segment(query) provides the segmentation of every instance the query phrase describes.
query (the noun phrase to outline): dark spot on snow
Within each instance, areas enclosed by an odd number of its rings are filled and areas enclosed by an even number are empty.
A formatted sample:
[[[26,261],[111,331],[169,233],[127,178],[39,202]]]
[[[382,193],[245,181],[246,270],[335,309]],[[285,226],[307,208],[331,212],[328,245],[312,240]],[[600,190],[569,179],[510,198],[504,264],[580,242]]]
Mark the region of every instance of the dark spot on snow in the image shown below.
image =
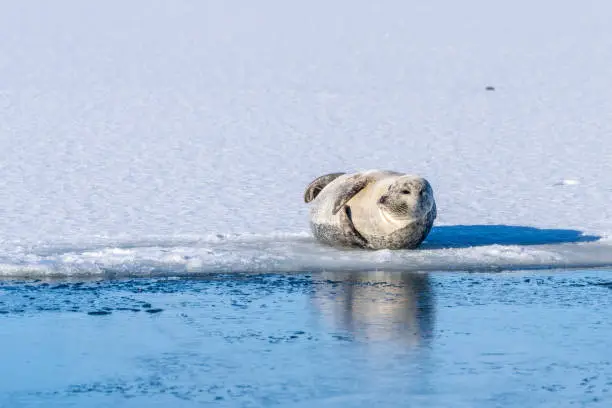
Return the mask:
[[[146,312],[149,313],[153,314],[155,313],[159,313],[163,311],[163,309],[159,308],[155,308],[151,309],[147,309]]]

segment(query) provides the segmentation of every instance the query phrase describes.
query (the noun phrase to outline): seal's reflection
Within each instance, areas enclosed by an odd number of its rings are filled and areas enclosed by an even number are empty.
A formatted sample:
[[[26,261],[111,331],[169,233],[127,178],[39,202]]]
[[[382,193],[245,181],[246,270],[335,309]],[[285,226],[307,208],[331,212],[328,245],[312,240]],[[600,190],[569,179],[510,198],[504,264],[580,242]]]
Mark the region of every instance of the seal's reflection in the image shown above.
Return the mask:
[[[321,280],[314,295],[313,301],[324,321],[333,326],[333,330],[349,332],[355,340],[369,342],[390,341],[403,343],[407,346],[416,347],[426,344],[431,337],[435,318],[435,308],[430,279],[427,274],[404,272],[378,272],[350,272],[341,273],[335,272],[323,273],[319,276]]]

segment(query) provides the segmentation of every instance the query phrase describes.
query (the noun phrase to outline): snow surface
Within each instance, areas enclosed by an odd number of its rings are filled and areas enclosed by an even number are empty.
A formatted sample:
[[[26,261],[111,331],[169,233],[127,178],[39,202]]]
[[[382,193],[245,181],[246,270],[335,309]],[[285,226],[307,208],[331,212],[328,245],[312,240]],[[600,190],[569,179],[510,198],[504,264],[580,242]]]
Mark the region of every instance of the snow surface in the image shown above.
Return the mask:
[[[612,265],[612,120],[612,31],[609,2],[451,1],[414,2],[320,1],[301,2],[261,1],[104,1],[2,2],[0,22],[0,275],[100,273],[148,274],[157,272],[260,271],[367,269],[481,269]],[[437,226],[421,251],[343,251],[316,245],[308,230],[308,207],[302,201],[303,189],[312,179],[326,172],[383,168],[421,174],[433,184],[438,208]]]

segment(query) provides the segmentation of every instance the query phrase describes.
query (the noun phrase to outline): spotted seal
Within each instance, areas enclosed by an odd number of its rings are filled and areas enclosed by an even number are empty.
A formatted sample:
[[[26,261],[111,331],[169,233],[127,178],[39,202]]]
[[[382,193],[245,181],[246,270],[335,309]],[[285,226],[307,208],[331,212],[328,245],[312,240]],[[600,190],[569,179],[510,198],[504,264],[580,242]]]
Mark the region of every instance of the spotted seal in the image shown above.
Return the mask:
[[[310,212],[310,225],[316,239],[326,244],[336,246],[349,246],[376,249],[412,249],[421,244],[430,231],[437,214],[433,191],[429,182],[421,177],[390,171],[370,170],[351,174],[341,173],[327,174],[317,178],[308,185],[304,194],[304,201],[312,205]]]

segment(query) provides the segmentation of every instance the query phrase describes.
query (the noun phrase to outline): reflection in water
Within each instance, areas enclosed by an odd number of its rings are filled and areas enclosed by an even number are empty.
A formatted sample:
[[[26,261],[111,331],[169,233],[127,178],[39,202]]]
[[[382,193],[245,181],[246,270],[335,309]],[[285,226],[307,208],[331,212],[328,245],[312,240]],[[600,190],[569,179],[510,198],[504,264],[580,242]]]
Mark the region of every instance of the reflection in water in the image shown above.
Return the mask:
[[[323,273],[319,276],[323,284],[317,287],[313,302],[327,324],[332,325],[334,330],[348,332],[355,340],[368,342],[391,341],[414,347],[426,344],[431,337],[435,318],[435,306],[428,274],[404,272],[378,272]]]

